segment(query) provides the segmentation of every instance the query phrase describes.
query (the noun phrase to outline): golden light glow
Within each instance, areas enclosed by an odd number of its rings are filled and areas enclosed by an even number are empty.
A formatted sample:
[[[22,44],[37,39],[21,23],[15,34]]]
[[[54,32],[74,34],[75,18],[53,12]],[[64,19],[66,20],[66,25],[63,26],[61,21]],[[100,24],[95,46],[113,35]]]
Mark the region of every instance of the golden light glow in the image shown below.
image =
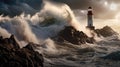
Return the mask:
[[[119,23],[120,17],[120,12],[116,14],[115,18],[117,23]]]
[[[105,6],[108,6],[108,2],[106,0],[104,3]]]

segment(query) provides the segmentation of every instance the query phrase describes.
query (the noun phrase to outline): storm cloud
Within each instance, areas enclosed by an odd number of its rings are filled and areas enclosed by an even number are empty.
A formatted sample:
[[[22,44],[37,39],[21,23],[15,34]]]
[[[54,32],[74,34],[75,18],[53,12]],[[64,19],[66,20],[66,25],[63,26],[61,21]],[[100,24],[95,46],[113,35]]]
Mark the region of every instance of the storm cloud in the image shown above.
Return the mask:
[[[12,17],[18,15],[22,14],[20,13],[31,14],[32,15],[39,11],[40,11],[42,2],[42,0],[0,0],[0,14],[7,16],[5,15],[7,15]]]
[[[114,3],[117,5],[118,5],[117,7],[119,7],[119,5],[117,4],[120,4],[120,0],[54,0],[52,1],[58,2],[65,3],[69,5],[72,9],[77,10],[75,9],[88,10],[86,9],[90,6],[94,8],[93,9],[95,15],[93,15],[97,18],[108,19],[114,18],[116,15],[117,12],[118,14],[119,10],[118,9],[116,10],[112,10],[111,11],[110,6],[112,7],[111,8],[115,9],[115,6],[114,5],[111,6],[111,4]]]
[[[50,0],[48,1],[53,1],[61,3],[65,3],[69,6],[70,6],[71,9],[74,10],[74,11],[79,9],[80,10],[87,10],[87,9],[90,5],[93,9],[94,16],[95,18],[108,19],[115,18],[116,14],[119,13],[120,9],[117,8],[120,8],[120,0]],[[24,12],[26,14],[30,14],[32,15],[39,11],[40,11],[41,7],[41,3],[42,4],[44,0],[0,0],[0,14],[8,15],[10,16],[14,16],[19,15]],[[86,15],[81,15],[84,16]]]

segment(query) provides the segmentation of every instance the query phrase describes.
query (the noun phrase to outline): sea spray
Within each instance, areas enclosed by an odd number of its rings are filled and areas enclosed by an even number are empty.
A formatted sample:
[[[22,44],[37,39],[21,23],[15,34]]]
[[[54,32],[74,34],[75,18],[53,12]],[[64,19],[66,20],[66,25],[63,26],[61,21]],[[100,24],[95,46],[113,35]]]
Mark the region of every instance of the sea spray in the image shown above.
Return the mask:
[[[49,38],[45,40],[41,46],[44,48],[43,51],[44,52],[51,54],[56,54],[58,52],[55,45],[54,41]]]
[[[39,43],[36,37],[31,30],[31,28],[29,26],[28,22],[25,20],[21,18],[14,18],[13,21],[14,22],[18,23],[16,27],[16,33],[19,37],[20,38],[24,38],[22,39],[28,42],[31,42],[39,44],[37,43]],[[19,31],[19,29],[20,29],[20,30]]]
[[[65,22],[70,24],[69,25],[73,26],[75,29],[80,31],[80,25],[78,21],[76,19],[72,11],[68,5],[66,4],[55,3],[46,1],[44,3],[43,10],[42,10],[47,16],[51,16],[59,20],[67,21]]]
[[[65,9],[63,8],[65,7],[64,4],[56,3],[54,2],[44,1],[43,7],[42,8],[41,13],[45,15],[43,16],[49,17],[49,16],[57,19],[58,20],[62,20],[66,18],[67,17],[67,13]]]
[[[14,34],[18,39],[19,40],[28,41],[26,42],[31,42],[38,43],[36,36],[32,33],[31,28],[29,26],[28,22],[24,19],[23,19],[20,17],[15,17],[13,18],[7,18],[3,19],[5,18],[1,19],[1,20],[0,24],[2,28],[6,29],[6,32],[7,30],[10,34]]]
[[[6,38],[10,37],[10,33],[6,30],[5,29],[0,27],[0,36],[4,36],[2,37]]]

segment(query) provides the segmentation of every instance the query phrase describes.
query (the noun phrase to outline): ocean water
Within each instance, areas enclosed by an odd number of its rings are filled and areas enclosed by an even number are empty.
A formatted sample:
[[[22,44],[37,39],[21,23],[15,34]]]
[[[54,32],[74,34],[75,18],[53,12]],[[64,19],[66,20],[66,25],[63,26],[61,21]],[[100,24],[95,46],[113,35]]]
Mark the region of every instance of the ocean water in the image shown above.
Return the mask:
[[[31,16],[32,15],[26,14],[24,13],[19,16],[12,17],[6,16],[0,16],[0,36],[9,37],[10,37],[11,34],[14,34],[22,49],[27,43],[31,42],[39,44],[41,46],[38,46],[35,50],[43,54],[45,62],[44,61],[44,66],[47,67],[119,67],[120,65],[120,61],[106,60],[99,58],[105,56],[108,54],[112,52],[119,51],[120,49],[120,42],[119,35],[114,35],[106,38],[102,37],[95,37],[96,41],[97,42],[93,44],[85,43],[87,44],[78,45],[72,44],[66,41],[64,42],[59,42],[55,40],[53,40],[57,38],[59,32],[65,28],[65,26],[73,26],[76,30],[85,32],[88,36],[90,36],[90,32],[85,29],[85,24],[87,23],[80,23],[82,22],[81,18],[80,20],[78,15],[77,17],[67,4],[58,4],[46,1],[43,5],[41,10],[35,14]],[[95,24],[97,27],[98,25],[102,28],[104,25],[102,24],[108,24],[107,23],[107,21],[105,21],[101,24],[97,22],[100,22],[97,20]],[[119,26],[110,25],[115,31],[119,33]]]

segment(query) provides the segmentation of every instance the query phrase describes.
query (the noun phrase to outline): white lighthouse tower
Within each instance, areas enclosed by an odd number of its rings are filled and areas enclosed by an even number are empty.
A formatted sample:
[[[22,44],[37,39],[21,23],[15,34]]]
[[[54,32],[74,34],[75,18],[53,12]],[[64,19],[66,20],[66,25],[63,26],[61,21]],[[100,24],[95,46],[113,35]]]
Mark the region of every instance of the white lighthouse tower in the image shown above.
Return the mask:
[[[92,16],[93,18],[92,7],[88,7],[87,20],[88,21],[86,29],[87,28],[91,30],[94,30],[93,21],[93,20]]]

